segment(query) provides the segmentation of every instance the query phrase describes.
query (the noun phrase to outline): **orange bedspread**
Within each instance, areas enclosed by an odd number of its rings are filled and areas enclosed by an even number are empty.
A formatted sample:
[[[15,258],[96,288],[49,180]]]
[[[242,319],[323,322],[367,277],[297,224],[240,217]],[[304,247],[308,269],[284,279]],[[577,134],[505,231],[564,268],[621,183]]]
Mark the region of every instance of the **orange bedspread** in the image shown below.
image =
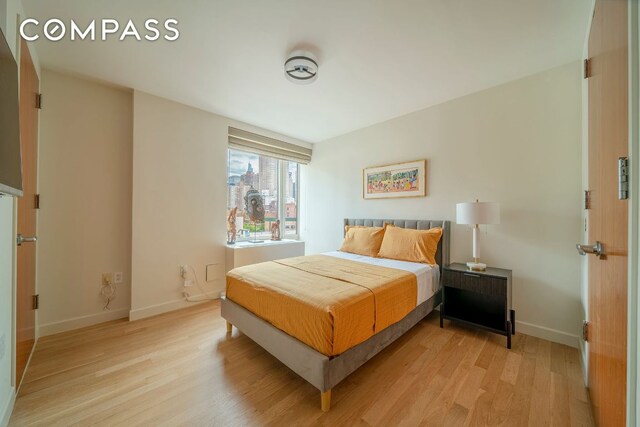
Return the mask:
[[[227,274],[227,298],[242,306],[271,324],[327,356],[337,355],[369,338],[374,334],[400,320],[416,307],[417,291],[416,276],[409,272],[323,255],[312,255],[262,263],[236,268]]]

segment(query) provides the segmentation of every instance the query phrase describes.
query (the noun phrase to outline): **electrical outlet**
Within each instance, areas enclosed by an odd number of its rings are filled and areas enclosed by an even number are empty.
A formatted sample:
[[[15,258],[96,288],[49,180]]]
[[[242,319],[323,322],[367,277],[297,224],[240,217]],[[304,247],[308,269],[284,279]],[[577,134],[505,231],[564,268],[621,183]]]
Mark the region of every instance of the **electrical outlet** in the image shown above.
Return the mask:
[[[188,287],[193,286],[193,280],[184,280],[184,284],[183,282],[184,287]]]
[[[123,272],[114,272],[113,275],[114,282],[115,284],[119,284],[123,283]]]
[[[102,284],[103,286],[107,286],[113,283],[113,277],[112,273],[102,273]]]
[[[225,274],[222,264],[207,264],[206,267],[206,272],[205,277],[207,282],[212,282],[224,278]]]

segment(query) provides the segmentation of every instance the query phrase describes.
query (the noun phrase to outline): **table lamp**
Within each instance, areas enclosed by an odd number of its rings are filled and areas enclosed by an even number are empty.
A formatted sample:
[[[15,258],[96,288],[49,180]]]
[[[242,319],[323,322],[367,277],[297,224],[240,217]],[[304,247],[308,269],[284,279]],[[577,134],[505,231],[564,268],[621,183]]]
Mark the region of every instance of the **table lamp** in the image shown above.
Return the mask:
[[[479,202],[477,199],[476,202],[457,203],[456,208],[456,220],[457,224],[465,224],[474,225],[473,232],[473,262],[466,262],[470,270],[482,271],[486,270],[486,264],[479,262],[479,248],[478,244],[479,234],[479,224],[500,224],[500,215],[499,204],[494,202]]]

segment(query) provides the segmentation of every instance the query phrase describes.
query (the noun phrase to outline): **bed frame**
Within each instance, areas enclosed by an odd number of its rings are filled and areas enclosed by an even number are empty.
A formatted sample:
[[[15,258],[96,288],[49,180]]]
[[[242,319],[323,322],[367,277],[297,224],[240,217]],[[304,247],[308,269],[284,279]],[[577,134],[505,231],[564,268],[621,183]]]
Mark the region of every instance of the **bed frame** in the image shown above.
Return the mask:
[[[442,302],[442,292],[440,288],[431,298],[418,306],[400,321],[386,328],[365,341],[339,355],[331,357],[322,354],[263,320],[246,309],[222,296],[221,301],[221,316],[227,320],[227,333],[231,333],[233,325],[296,373],[321,391],[321,409],[326,412],[330,409],[331,389],[349,375],[409,330]],[[443,267],[449,264],[450,221],[374,219],[344,219],[344,225],[382,226],[386,223],[391,223],[399,227],[422,230],[442,226],[443,232],[436,255],[436,261],[440,268],[440,277],[442,278]]]

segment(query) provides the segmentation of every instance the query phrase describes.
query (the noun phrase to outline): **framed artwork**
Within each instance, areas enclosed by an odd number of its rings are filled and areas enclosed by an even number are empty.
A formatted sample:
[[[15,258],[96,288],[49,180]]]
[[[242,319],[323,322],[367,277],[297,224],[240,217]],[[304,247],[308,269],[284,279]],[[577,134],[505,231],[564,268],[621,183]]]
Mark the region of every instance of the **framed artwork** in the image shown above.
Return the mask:
[[[412,197],[422,197],[426,196],[426,160],[419,160],[404,163],[364,168],[363,173],[363,199],[370,199]]]

